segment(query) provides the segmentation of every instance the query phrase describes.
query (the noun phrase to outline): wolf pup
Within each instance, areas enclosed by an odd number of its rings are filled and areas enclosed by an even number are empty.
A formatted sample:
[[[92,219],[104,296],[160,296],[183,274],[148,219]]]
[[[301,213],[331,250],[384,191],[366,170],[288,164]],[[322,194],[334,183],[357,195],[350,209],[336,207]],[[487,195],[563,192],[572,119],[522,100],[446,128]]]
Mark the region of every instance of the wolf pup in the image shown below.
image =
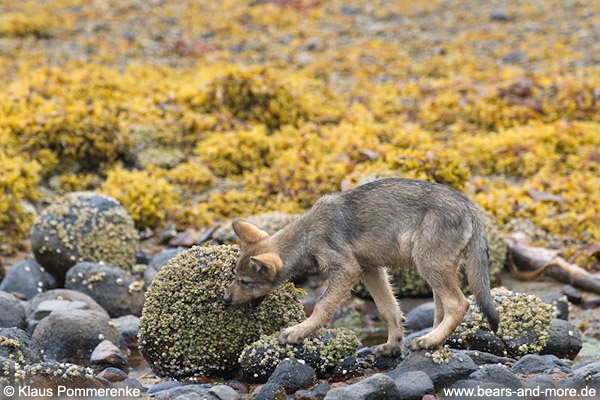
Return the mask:
[[[296,343],[328,323],[338,306],[360,279],[369,291],[388,329],[388,341],[375,349],[378,355],[400,355],[403,348],[403,326],[404,318],[390,286],[385,266],[415,268],[432,289],[435,306],[434,330],[410,343],[413,350],[438,348],[460,323],[470,305],[460,289],[456,270],[464,256],[469,287],[494,332],[498,329],[499,317],[490,293],[488,254],[486,234],[480,213],[474,205],[459,193],[446,186],[426,181],[390,178],[371,182],[348,191],[322,196],[310,210],[271,236],[249,222],[237,219],[232,225],[241,242],[242,250],[236,266],[236,277],[225,293],[224,300],[233,305],[249,302],[260,303],[261,299],[294,276],[304,274],[316,268],[327,273],[329,282],[326,291],[316,304],[312,315],[302,323],[283,329],[279,335],[279,342]]]

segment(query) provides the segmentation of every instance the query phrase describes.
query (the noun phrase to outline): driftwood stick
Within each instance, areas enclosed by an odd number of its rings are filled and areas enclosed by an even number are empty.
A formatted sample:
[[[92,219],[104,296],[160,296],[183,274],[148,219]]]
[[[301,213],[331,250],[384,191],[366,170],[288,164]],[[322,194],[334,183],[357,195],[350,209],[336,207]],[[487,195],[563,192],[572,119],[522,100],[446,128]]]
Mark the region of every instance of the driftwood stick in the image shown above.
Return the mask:
[[[558,255],[558,251],[550,249],[528,246],[529,240],[524,234],[518,232],[506,238],[509,250],[509,259],[518,267],[532,272],[526,273],[521,273],[516,271],[518,278],[520,273],[524,278],[528,277],[532,280],[541,277],[545,274],[560,281],[568,283],[578,288],[600,294],[600,279],[577,265],[568,262],[563,258]]]

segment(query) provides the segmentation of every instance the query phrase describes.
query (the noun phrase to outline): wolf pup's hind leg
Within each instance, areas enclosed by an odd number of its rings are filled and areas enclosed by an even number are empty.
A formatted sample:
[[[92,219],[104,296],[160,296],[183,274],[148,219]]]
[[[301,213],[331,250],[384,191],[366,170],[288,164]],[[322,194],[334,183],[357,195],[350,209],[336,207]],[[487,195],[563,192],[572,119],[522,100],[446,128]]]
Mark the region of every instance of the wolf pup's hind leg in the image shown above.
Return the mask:
[[[362,281],[374,300],[379,313],[387,325],[388,331],[388,338],[386,343],[377,347],[375,351],[376,354],[391,356],[401,355],[403,350],[404,342],[404,333],[403,326],[404,318],[390,285],[386,270],[383,268],[364,270],[362,276]]]

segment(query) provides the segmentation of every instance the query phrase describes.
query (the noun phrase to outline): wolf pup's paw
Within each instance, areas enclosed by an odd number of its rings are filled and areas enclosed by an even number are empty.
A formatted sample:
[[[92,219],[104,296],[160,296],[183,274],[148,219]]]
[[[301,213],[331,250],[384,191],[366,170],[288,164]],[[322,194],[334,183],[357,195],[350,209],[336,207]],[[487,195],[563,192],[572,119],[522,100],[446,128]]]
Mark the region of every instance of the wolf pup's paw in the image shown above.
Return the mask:
[[[433,341],[425,335],[414,339],[410,344],[410,349],[414,351],[423,350],[435,349],[439,347],[441,345],[440,344]]]
[[[293,344],[297,343],[306,337],[309,333],[301,326],[298,325],[286,328],[281,331],[278,338],[280,344],[287,344],[285,343]]]
[[[402,343],[387,343],[377,346],[374,352],[377,356],[389,356],[394,357],[401,356],[403,351],[403,347]]]

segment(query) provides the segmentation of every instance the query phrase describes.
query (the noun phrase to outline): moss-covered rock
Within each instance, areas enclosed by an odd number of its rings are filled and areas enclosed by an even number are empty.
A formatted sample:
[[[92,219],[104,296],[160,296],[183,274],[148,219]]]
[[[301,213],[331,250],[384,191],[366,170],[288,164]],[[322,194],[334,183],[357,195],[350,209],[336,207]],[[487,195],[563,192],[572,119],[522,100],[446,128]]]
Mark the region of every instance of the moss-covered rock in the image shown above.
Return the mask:
[[[335,329],[321,329],[299,343],[292,345],[288,344],[282,345],[278,342],[277,335],[264,336],[244,349],[239,359],[241,366],[241,375],[244,380],[258,382],[265,382],[281,361],[286,358],[291,357],[304,361],[315,369],[319,375],[331,370],[344,359],[355,354],[360,343],[354,332],[345,328],[337,328]]]
[[[452,347],[457,348],[482,351],[505,357],[519,358],[527,354],[537,354],[545,347],[548,341],[552,315],[552,306],[545,303],[534,295],[515,293],[503,287],[492,289],[492,295],[500,316],[499,330],[496,334],[492,332],[486,319],[475,302],[473,296],[469,296],[470,309],[465,316],[462,323],[448,339],[447,343]]]
[[[240,246],[219,246],[195,247],[176,256],[158,272],[148,289],[140,323],[139,340],[141,352],[154,372],[160,376],[179,378],[203,375],[214,376],[229,376],[239,368],[238,358],[244,347],[257,340],[260,336],[277,332],[282,328],[302,321],[306,317],[294,285],[289,284],[265,297],[264,301],[257,307],[253,308],[249,305],[229,306],[222,300],[224,292],[233,279],[236,260],[240,253]]]
[[[274,233],[281,229],[299,216],[296,214],[290,214],[276,211],[268,213],[251,215],[242,219],[249,221],[270,234]],[[230,243],[236,243],[238,239],[232,227],[232,221],[226,221],[213,235],[213,239],[219,243],[227,244]]]
[[[137,234],[131,217],[123,207],[113,198],[89,192],[73,192],[64,196],[45,209],[36,219],[31,232],[31,244],[36,260],[58,279],[62,283],[69,268],[81,261],[100,262],[117,266],[126,270],[130,270],[135,261],[139,245]]]

